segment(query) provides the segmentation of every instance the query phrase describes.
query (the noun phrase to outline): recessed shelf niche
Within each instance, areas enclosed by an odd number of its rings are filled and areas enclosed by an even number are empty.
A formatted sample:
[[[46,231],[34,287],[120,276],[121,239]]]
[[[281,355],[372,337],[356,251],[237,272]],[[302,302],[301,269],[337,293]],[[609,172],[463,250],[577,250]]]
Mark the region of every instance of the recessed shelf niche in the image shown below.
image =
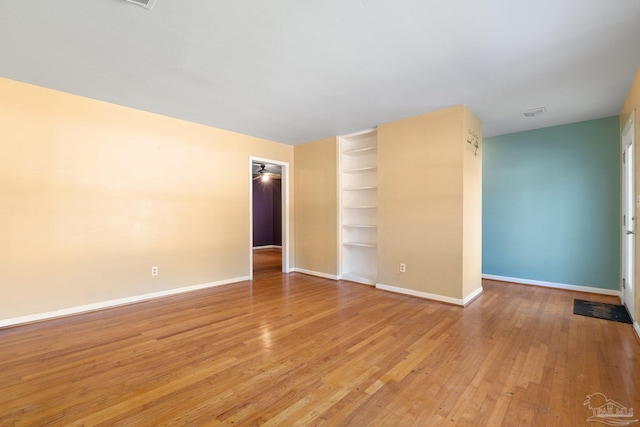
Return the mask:
[[[377,276],[377,149],[377,131],[374,129],[346,136],[340,138],[340,212],[341,216],[340,245],[340,277],[344,279],[366,284],[375,285]]]

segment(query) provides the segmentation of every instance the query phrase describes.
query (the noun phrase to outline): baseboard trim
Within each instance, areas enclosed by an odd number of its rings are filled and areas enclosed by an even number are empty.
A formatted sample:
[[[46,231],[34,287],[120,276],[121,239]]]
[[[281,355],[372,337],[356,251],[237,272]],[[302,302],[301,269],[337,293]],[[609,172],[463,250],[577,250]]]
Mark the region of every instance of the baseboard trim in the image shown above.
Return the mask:
[[[638,338],[639,340],[640,338],[640,326],[637,321],[634,321],[633,326],[633,328]]]
[[[253,250],[270,249],[282,249],[282,246],[278,245],[266,245],[262,246],[255,246],[252,248]]]
[[[377,289],[417,297],[460,306],[465,306],[465,300],[467,304],[474,298],[479,295],[473,295],[479,292],[478,291],[482,292],[482,288],[476,291],[468,297],[466,299],[461,299],[423,292],[378,283],[375,285]]]
[[[84,305],[43,313],[29,315],[6,319],[0,319],[0,328],[30,323],[62,317],[111,308],[174,295],[184,293],[250,280],[249,275],[241,277],[185,287],[156,292],[135,296],[122,298]]]
[[[475,300],[477,298],[483,293],[483,288],[481,285],[479,288],[474,291],[462,300],[465,307]]]
[[[305,269],[299,268],[294,268],[290,270],[292,271],[290,272],[297,272],[305,274],[323,278],[334,280],[338,280],[338,276],[320,272]]]
[[[514,283],[553,288],[575,291],[607,295],[620,297],[621,295],[619,290],[614,290],[601,288],[597,288],[559,283],[516,278],[495,275],[483,274],[481,278],[486,279]]]

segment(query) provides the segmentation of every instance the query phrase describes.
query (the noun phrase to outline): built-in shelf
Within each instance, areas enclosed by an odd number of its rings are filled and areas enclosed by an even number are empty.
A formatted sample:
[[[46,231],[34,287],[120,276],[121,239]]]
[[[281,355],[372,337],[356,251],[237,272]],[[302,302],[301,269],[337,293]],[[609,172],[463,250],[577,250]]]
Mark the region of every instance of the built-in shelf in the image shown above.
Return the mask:
[[[377,189],[378,185],[377,176],[377,131],[373,130],[340,138],[340,210],[341,214],[340,225],[340,275],[342,279],[368,284],[375,284],[377,276]]]
[[[378,150],[376,146],[369,146],[371,147],[367,147],[349,150],[343,152],[343,155],[348,156],[354,156],[368,154],[374,153]]]
[[[366,186],[362,187],[357,187],[347,188],[343,188],[343,191],[354,191],[369,190],[373,190],[377,189],[377,186]]]
[[[351,169],[347,169],[343,171],[343,172],[347,174],[351,174],[369,172],[373,172],[377,171],[377,167],[375,166],[368,166],[366,167],[357,168]]]
[[[377,247],[377,244],[376,243],[366,242],[355,242],[345,241],[347,242],[343,242],[343,244],[349,246],[368,247],[373,248]]]
[[[371,285],[376,285],[376,276],[369,275],[353,272],[346,272],[341,275],[341,279],[344,280],[356,282]]]

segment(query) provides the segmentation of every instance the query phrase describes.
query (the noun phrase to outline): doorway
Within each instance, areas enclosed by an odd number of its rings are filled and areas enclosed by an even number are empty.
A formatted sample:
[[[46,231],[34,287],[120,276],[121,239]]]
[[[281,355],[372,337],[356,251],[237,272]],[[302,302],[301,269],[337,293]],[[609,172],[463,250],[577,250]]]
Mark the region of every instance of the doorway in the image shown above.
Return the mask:
[[[625,127],[622,135],[623,179],[623,222],[622,233],[623,245],[622,288],[621,292],[622,300],[632,318],[634,317],[634,250],[635,238],[634,234],[635,212],[634,179],[634,115],[632,111],[631,117]]]
[[[249,190],[250,194],[250,277],[253,281],[255,273],[262,275],[272,273],[289,272],[289,163],[255,157],[250,157],[250,186]]]

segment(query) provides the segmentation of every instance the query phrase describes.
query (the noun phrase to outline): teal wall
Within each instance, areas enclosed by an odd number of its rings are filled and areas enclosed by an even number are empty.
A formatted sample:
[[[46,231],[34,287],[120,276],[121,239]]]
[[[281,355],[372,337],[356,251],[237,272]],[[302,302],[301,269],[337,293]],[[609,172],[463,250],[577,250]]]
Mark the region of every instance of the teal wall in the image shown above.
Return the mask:
[[[620,191],[619,116],[606,118],[486,138],[483,151],[483,274],[609,289],[619,289],[620,247]]]

